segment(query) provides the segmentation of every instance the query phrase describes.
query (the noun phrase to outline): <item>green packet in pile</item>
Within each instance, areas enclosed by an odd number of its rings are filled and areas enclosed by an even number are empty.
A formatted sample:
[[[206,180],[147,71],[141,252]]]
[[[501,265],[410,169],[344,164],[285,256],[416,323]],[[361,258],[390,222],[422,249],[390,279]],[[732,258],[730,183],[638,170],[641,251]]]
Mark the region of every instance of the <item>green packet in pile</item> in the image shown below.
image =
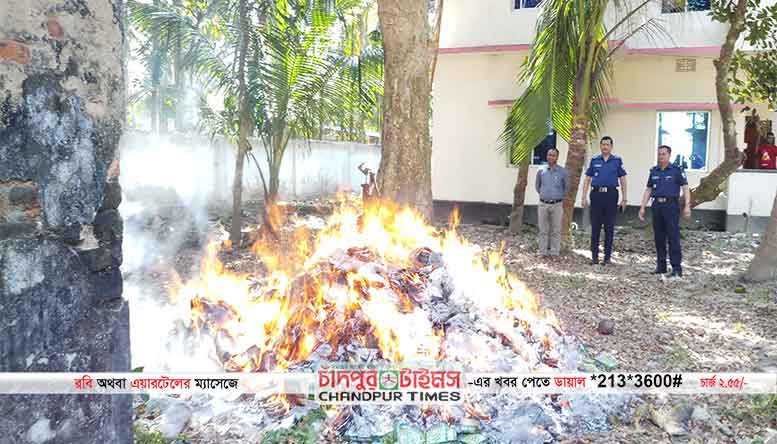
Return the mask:
[[[408,424],[401,424],[396,426],[394,431],[396,440],[396,444],[487,444],[489,441],[487,437],[478,433],[473,433],[459,434],[451,427],[445,424],[440,424],[425,432]],[[465,431],[475,431],[470,428],[466,428]]]
[[[396,426],[394,431],[396,439],[396,444],[425,444],[425,433],[421,430],[407,424],[401,424]]]
[[[446,424],[438,424],[426,432],[426,439],[425,444],[433,444],[456,443],[457,434],[455,430]]]

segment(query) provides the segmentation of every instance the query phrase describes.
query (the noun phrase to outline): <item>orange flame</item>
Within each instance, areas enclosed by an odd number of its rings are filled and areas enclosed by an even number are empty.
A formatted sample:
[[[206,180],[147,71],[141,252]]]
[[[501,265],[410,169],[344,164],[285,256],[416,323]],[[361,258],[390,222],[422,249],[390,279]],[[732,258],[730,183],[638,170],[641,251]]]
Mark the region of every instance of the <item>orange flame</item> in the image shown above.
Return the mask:
[[[219,358],[226,369],[240,371],[265,371],[283,369],[307,359],[323,345],[328,343],[333,359],[341,346],[356,341],[370,348],[378,348],[383,358],[395,362],[420,359],[441,359],[444,330],[434,327],[423,310],[418,310],[414,292],[424,286],[425,279],[414,267],[414,252],[422,248],[441,254],[450,273],[464,275],[463,286],[471,286],[481,298],[477,304],[498,313],[513,311],[513,316],[501,315],[499,324],[510,330],[516,318],[530,327],[538,318],[557,326],[553,313],[540,313],[538,299],[521,281],[507,272],[501,252],[492,252],[486,255],[463,239],[455,231],[459,219],[457,210],[451,215],[449,228],[440,233],[413,210],[383,203],[362,210],[344,202],[337,209],[314,239],[310,230],[292,215],[283,224],[281,210],[275,209],[268,217],[277,237],[261,236],[251,250],[268,272],[264,278],[227,271],[217,257],[219,242],[208,244],[199,278],[177,286],[174,297],[191,305],[192,328],[205,329],[223,339]]]

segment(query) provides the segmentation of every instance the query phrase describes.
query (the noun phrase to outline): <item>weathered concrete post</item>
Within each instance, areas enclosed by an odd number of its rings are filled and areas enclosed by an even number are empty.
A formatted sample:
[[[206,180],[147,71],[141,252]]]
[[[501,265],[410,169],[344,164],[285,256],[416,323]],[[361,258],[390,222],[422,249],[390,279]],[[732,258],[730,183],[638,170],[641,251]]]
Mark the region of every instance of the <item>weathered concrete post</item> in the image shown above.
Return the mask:
[[[130,371],[128,305],[121,297],[122,221],[117,209],[122,195],[118,183],[117,148],[123,125],[125,100],[123,56],[123,0],[23,0],[0,2],[0,372],[103,371]],[[130,397],[14,395],[0,398],[0,443],[131,443],[131,402]]]

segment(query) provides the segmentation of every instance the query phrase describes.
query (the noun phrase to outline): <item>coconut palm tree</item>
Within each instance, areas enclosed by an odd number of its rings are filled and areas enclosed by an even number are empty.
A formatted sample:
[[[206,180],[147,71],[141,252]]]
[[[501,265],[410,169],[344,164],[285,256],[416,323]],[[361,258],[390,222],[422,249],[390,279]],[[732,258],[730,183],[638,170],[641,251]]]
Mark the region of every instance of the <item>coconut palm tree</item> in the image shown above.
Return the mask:
[[[224,97],[224,110],[217,112],[205,107],[201,111],[202,124],[212,133],[219,133],[235,141],[238,147],[233,188],[233,215],[230,238],[235,245],[240,239],[243,165],[246,157],[252,158],[258,167],[264,190],[266,207],[272,205],[278,200],[281,163],[290,139],[294,137],[311,138],[322,126],[322,121],[329,122],[341,103],[355,103],[363,110],[375,106],[381,71],[365,64],[358,71],[360,83],[353,87],[353,54],[345,52],[339,42],[349,21],[364,9],[364,0],[287,0],[281,1],[211,0],[204,19],[197,21],[173,7],[143,4],[130,0],[130,9],[139,12],[132,15],[133,22],[149,29],[178,34],[176,38],[190,52],[183,59],[191,68],[193,72]],[[259,164],[248,139],[252,134],[262,139],[264,166]]]
[[[569,143],[566,164],[571,185],[564,202],[563,238],[567,241],[579,183],[590,137],[601,126],[606,111],[612,77],[613,57],[618,48],[628,39],[639,32],[654,37],[663,31],[657,20],[645,17],[646,9],[651,0],[545,0],[541,6],[536,28],[536,35],[530,54],[522,66],[519,81],[526,85],[526,89],[512,106],[500,138],[500,150],[508,153],[515,164],[519,164],[548,133],[549,124]],[[611,11],[615,13],[614,24],[608,25],[605,14]]]

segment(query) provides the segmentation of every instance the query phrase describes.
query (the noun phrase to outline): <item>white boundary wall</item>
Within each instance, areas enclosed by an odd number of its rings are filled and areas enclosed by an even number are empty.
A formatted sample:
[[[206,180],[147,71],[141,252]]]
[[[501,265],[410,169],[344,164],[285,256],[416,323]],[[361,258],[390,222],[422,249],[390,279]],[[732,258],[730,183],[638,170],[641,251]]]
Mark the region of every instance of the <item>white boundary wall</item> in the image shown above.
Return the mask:
[[[213,139],[205,135],[193,134],[173,134],[159,135],[130,130],[125,132],[121,142],[121,181],[125,193],[129,193],[167,189],[174,192],[185,202],[197,201],[207,203],[230,201],[235,161],[236,147],[221,136]],[[356,167],[361,163],[376,171],[380,160],[380,146],[346,142],[313,141],[291,140],[282,161],[280,193],[282,199],[308,199],[330,195],[342,191],[360,192],[363,176]],[[263,199],[261,181],[255,162],[247,158],[244,168],[244,199]],[[268,177],[264,149],[260,140],[251,138],[255,157],[262,167],[266,180]]]

